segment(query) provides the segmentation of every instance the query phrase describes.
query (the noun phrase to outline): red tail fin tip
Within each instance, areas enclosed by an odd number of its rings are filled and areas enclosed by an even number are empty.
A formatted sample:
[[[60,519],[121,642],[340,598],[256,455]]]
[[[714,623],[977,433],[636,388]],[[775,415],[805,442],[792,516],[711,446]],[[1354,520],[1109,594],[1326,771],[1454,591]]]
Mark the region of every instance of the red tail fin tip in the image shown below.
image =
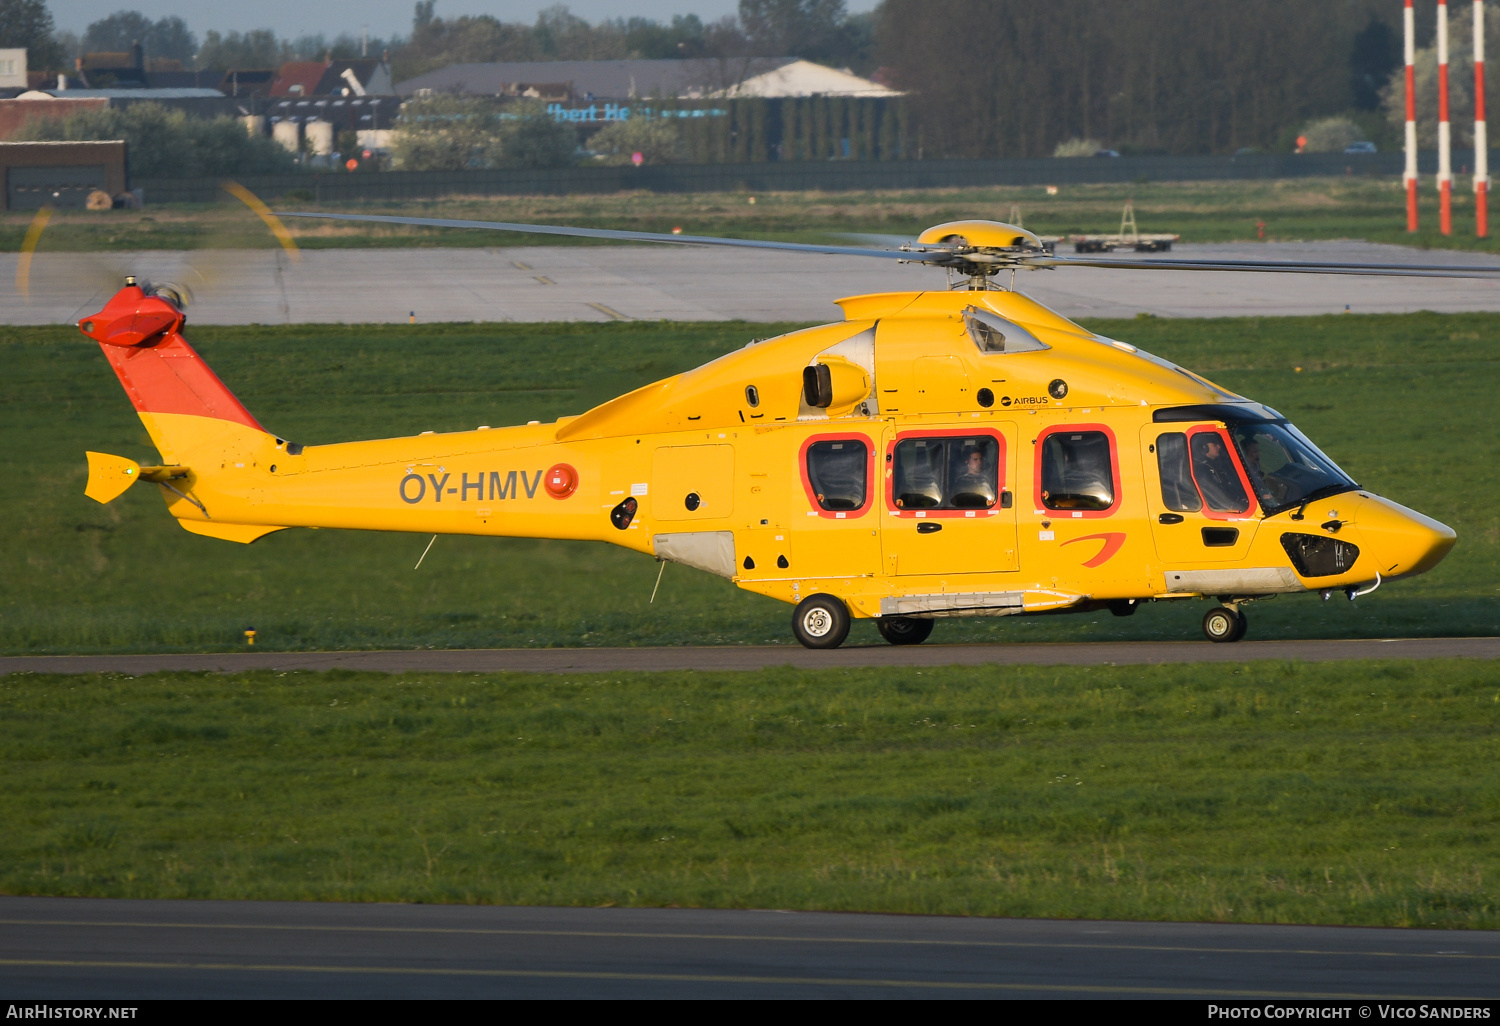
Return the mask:
[[[97,341],[138,413],[193,415],[234,422],[258,430],[264,430],[179,333],[186,319],[182,310],[162,296],[150,295],[132,283],[121,289],[99,313],[78,322],[83,335]]]

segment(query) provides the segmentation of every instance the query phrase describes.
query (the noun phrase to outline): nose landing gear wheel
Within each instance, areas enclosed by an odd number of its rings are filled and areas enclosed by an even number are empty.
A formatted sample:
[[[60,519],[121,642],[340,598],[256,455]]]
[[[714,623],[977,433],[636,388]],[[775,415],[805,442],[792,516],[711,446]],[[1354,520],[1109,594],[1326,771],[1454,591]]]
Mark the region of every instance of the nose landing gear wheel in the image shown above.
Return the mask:
[[[1208,640],[1218,643],[1234,642],[1243,638],[1247,628],[1247,620],[1244,614],[1227,607],[1216,607],[1205,614],[1202,623],[1203,632]]]
[[[930,619],[893,616],[876,618],[877,630],[886,641],[893,645],[913,645],[923,643],[930,635],[934,627],[934,621]]]
[[[850,626],[850,616],[844,603],[832,595],[818,594],[803,600],[795,609],[793,615],[793,631],[798,641],[805,647],[812,649],[830,649],[838,647],[846,639]]]

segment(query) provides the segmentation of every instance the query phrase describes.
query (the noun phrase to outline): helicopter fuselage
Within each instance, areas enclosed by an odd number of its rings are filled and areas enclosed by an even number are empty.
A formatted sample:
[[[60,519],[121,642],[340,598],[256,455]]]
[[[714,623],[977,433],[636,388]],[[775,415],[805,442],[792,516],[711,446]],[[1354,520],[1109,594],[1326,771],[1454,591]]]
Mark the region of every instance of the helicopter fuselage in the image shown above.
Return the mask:
[[[164,466],[139,472],[160,484],[171,513],[195,533],[244,542],[288,526],[590,540],[616,544],[723,576],[743,588],[794,604],[814,595],[836,595],[854,617],[932,618],[1110,608],[1124,614],[1146,600],[1215,596],[1229,604],[1283,592],[1354,590],[1435,567],[1455,542],[1443,524],[1358,487],[1279,414],[1125,343],[1097,336],[1018,292],[943,291],[868,295],[841,300],[846,320],[765,340],[553,423],[301,447],[262,430],[251,418],[213,415],[214,403],[165,403],[132,384],[132,362],[188,346],[174,327],[153,343],[99,339],[163,456]],[[136,472],[101,462],[99,475]]]

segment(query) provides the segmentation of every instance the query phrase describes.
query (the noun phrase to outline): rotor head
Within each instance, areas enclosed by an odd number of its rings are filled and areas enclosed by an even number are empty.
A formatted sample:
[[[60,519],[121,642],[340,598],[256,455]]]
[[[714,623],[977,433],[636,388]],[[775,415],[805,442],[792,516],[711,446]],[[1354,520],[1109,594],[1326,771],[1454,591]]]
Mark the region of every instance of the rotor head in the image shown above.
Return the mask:
[[[1045,250],[1039,237],[1022,227],[1002,222],[983,220],[963,220],[940,224],[924,230],[914,243],[901,248],[919,256],[913,261],[952,269],[972,279],[982,279],[1003,269],[1026,265],[1028,257],[1044,255]]]

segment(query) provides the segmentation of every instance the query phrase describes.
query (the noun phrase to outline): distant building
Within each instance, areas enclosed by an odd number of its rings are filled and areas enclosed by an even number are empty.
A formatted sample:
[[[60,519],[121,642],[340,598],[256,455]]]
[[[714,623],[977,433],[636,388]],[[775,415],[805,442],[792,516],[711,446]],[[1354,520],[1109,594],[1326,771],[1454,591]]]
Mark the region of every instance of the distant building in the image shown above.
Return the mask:
[[[0,105],[24,101],[73,101],[85,99],[100,100],[112,107],[123,107],[138,103],[155,103],[182,111],[192,117],[211,118],[222,116],[235,116],[245,113],[234,100],[216,89],[204,87],[186,88],[165,88],[135,87],[91,89],[85,88],[72,88],[71,80],[67,89],[32,90],[11,101],[0,100]]]
[[[27,52],[25,48],[12,49],[0,49],[0,90],[25,90],[28,86],[27,63]]]
[[[136,42],[129,51],[86,53],[76,58],[74,73],[65,88],[104,89],[139,88],[202,88],[216,86],[220,76],[215,72],[198,72],[186,69],[179,60],[164,58],[146,58],[140,44]]]
[[[267,92],[273,97],[353,96],[391,95],[393,91],[389,69],[384,60],[371,58],[345,60],[329,60],[314,62],[290,62],[283,64],[275,76]]]
[[[107,108],[109,100],[97,97],[60,99],[47,92],[31,91],[12,99],[0,99],[0,140],[6,139],[28,121],[35,119],[62,119],[79,111]]]
[[[271,127],[283,123],[306,124],[314,122],[325,122],[333,125],[338,133],[347,130],[362,131],[385,130],[392,128],[401,104],[401,98],[388,95],[360,97],[326,96],[299,99],[290,97],[272,98],[263,105],[264,114]]]
[[[900,92],[871,80],[862,78],[846,70],[832,68],[804,60],[794,60],[778,67],[751,75],[740,82],[710,95],[716,98],[746,98],[755,97],[772,99],[797,98],[817,96],[852,98],[890,98],[900,96]]]
[[[5,207],[9,210],[34,210],[43,206],[64,207],[84,207],[91,192],[100,191],[113,198],[124,193],[127,187],[126,170],[126,144],[122,141],[96,142],[0,142],[0,175],[5,187]]]
[[[248,98],[268,96],[278,73],[275,69],[251,69],[235,68],[225,72],[217,87],[222,93],[233,98]]]
[[[579,61],[462,64],[439,69],[396,84],[396,93],[403,98],[443,95],[538,98],[554,119],[576,125],[584,147],[608,123],[643,117],[679,118],[685,159],[694,163],[751,163],[794,160],[886,160],[902,158],[911,151],[902,116],[897,115],[905,94],[848,72],[792,57],[777,58]]]
[[[407,98],[435,93],[502,97],[531,96],[563,104],[631,101],[656,97],[692,99],[730,97],[780,98],[822,96],[849,97],[895,97],[899,93],[848,72],[789,57],[780,58],[519,62],[452,65],[396,84],[395,93]]]

